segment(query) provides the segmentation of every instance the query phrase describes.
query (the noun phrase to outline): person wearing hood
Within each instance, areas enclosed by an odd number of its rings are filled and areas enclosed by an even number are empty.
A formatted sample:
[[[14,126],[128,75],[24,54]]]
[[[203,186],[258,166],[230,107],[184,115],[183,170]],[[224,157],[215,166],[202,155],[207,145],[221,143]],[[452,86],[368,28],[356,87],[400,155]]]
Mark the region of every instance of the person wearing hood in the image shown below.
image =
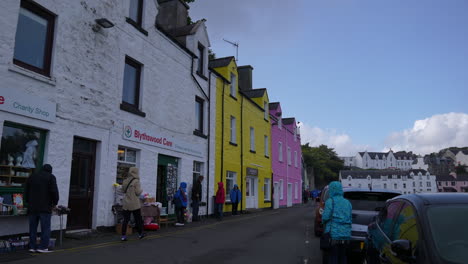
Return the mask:
[[[236,215],[238,214],[238,210],[237,210],[239,202],[241,201],[241,193],[239,189],[237,184],[234,184],[234,188],[230,191],[230,199],[232,206],[232,215]]]
[[[352,218],[352,206],[350,202],[343,197],[343,191],[341,183],[337,181],[334,181],[329,184],[329,199],[326,199],[324,211],[322,215],[322,221],[325,228],[324,233],[330,233],[332,241],[331,242],[331,247],[328,253],[329,264],[347,264],[346,252],[346,248],[351,236]]]
[[[37,237],[37,228],[40,221],[41,227],[41,242],[40,247],[38,250],[36,243],[30,243],[29,246],[30,247],[29,252],[36,252],[45,253],[52,252],[48,250],[51,231],[51,217],[52,209],[58,204],[59,198],[59,194],[56,182],[56,178],[52,173],[52,166],[48,164],[45,164],[40,172],[33,174],[28,178],[26,183],[24,200],[28,206],[29,224],[29,231],[30,241],[36,241]]]
[[[141,239],[146,236],[143,232],[143,223],[141,213],[141,205],[139,197],[142,192],[140,181],[139,172],[138,168],[132,166],[129,170],[128,177],[124,181],[122,185],[122,189],[124,193],[123,202],[122,200],[123,208],[123,213],[122,234],[121,241],[127,241],[126,234],[127,226],[132,213],[136,223],[136,227],[139,234],[139,238]]]
[[[218,220],[222,220],[223,216],[223,206],[225,202],[225,190],[223,184],[223,182],[218,182],[218,188],[215,199],[215,213],[217,216]]]
[[[176,226],[184,226],[185,219],[184,218],[184,213],[187,206],[187,194],[186,190],[187,186],[187,183],[183,182],[181,182],[179,188],[175,194],[173,198],[173,199],[175,206],[175,212],[177,217],[177,221]]]

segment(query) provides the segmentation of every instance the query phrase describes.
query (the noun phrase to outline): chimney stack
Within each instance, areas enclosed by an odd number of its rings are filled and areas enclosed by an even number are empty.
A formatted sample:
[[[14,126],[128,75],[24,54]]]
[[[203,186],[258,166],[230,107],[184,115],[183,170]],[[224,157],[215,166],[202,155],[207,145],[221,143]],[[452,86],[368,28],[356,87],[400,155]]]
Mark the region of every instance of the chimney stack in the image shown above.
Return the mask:
[[[158,16],[157,14],[156,24],[166,31],[170,31],[177,28],[182,27],[187,25],[188,13],[189,6],[181,0],[158,0],[159,7]]]
[[[253,67],[249,65],[245,65],[247,66],[240,66],[237,68],[239,77],[239,84],[240,90],[246,91],[251,90],[252,90],[253,86],[252,75]]]

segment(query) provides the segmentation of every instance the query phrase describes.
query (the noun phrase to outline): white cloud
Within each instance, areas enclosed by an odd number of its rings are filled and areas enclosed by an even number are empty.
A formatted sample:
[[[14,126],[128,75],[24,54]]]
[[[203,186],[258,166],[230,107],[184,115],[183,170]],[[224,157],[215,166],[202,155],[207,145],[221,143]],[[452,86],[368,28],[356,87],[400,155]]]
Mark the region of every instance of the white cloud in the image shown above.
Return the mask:
[[[386,146],[391,149],[396,151],[401,150],[410,150],[419,154],[427,154],[433,152],[437,152],[441,149],[454,146],[459,147],[468,146],[468,114],[462,113],[449,113],[445,114],[440,114],[421,120],[414,121],[414,127],[400,132],[393,132],[386,140]]]
[[[353,143],[350,136],[344,133],[339,133],[333,129],[324,129],[317,127],[312,127],[306,124],[302,123],[300,124],[301,142],[303,144],[309,143],[310,146],[315,147],[323,144],[329,147],[334,148],[335,152],[340,156],[354,156],[358,151],[362,151],[369,148],[367,147],[369,146],[357,145]]]

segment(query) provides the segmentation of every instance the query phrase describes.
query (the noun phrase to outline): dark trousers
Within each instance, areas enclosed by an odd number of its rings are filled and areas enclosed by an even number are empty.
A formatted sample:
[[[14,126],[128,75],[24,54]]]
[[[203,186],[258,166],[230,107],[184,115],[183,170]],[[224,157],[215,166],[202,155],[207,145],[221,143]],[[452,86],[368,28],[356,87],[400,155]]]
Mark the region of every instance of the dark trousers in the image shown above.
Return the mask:
[[[232,215],[237,215],[238,213],[238,202],[234,203],[232,203]]]
[[[138,210],[131,211],[127,210],[123,210],[123,215],[122,232],[122,236],[125,236],[126,234],[127,227],[128,223],[130,220],[131,214],[133,214],[135,221],[137,230],[140,235],[142,234],[143,230],[143,223],[140,209],[136,209]]]
[[[41,240],[40,249],[46,249],[48,248],[51,232],[51,213],[34,213],[29,215],[29,231],[30,239],[29,248],[37,250],[37,228],[40,221],[41,227]]]
[[[347,257],[346,255],[347,245],[342,243],[336,244],[332,242],[332,246],[329,251],[329,264],[347,264]]]
[[[184,213],[185,209],[185,207],[177,207],[176,205],[175,209],[175,213],[177,218],[177,223],[184,223],[185,221]]]
[[[220,220],[224,219],[223,218],[223,204],[221,203],[215,203],[215,216]]]
[[[192,211],[193,215],[192,220],[194,221],[198,221],[199,219],[198,212],[199,214],[199,201],[197,200],[193,200],[192,203]]]

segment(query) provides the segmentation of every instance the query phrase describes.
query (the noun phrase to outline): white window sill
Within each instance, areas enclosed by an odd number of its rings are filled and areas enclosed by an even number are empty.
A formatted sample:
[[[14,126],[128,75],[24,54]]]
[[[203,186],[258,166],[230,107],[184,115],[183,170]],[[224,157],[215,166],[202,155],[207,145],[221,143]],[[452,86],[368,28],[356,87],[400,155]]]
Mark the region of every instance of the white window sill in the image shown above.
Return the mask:
[[[53,77],[47,77],[32,71],[25,69],[14,64],[10,64],[8,68],[8,70],[22,75],[47,84],[54,86],[56,86],[56,79]]]

